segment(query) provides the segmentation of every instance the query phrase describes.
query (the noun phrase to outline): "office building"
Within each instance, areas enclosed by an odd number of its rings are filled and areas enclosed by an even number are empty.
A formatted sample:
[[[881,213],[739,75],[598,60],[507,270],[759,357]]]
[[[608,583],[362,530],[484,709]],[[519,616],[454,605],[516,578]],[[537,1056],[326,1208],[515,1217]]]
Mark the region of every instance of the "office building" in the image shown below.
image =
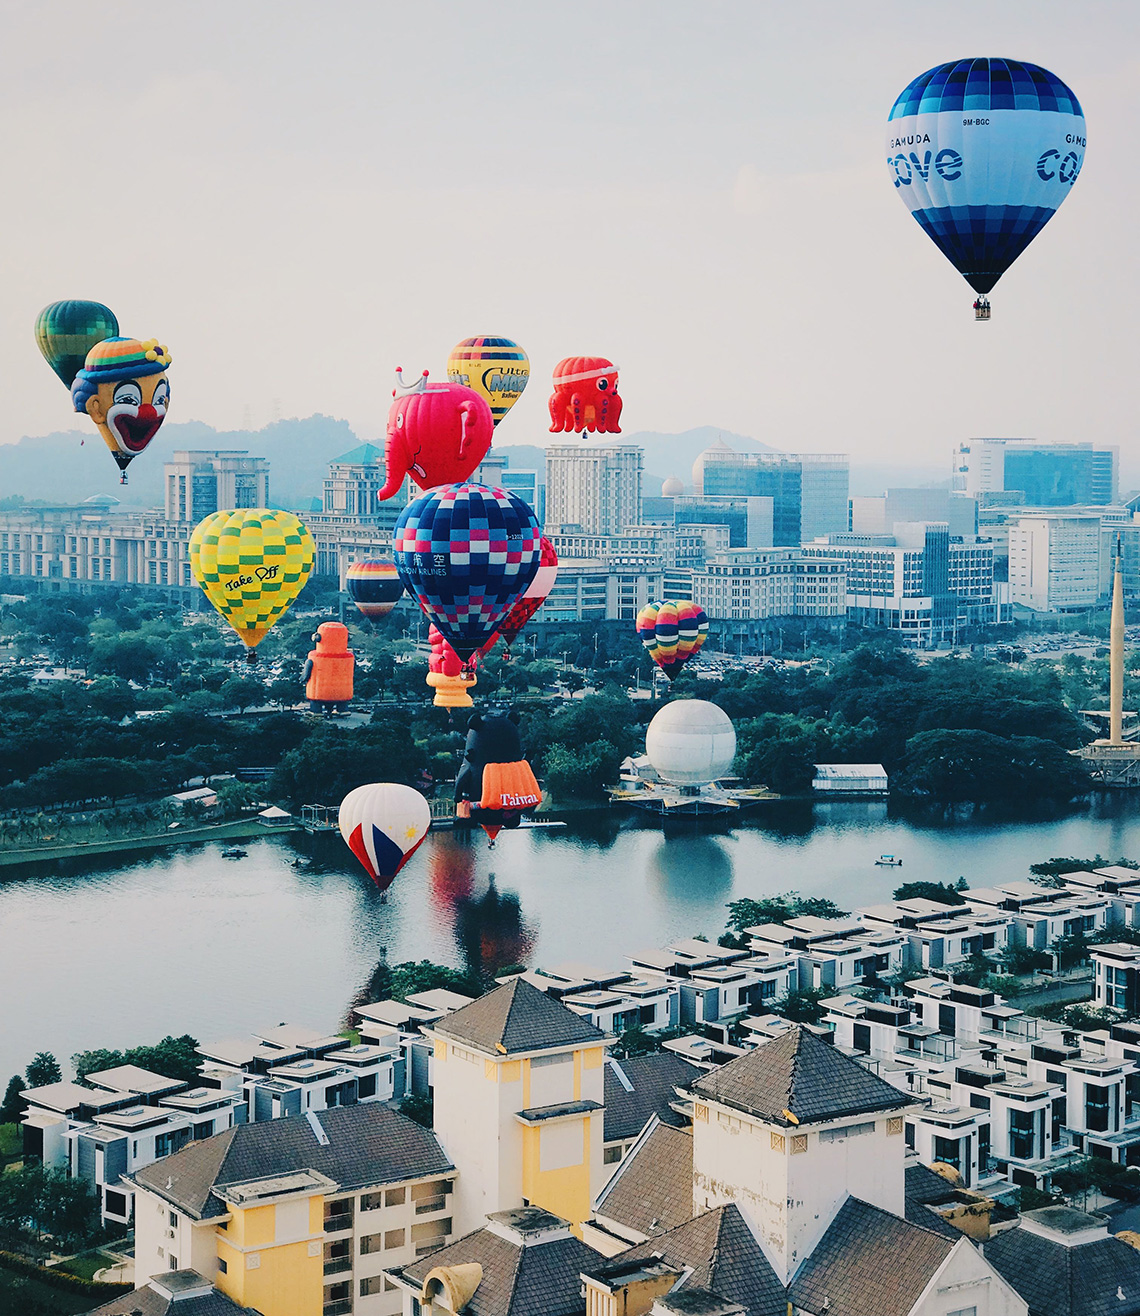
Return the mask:
[[[1009,581],[1012,602],[1035,611],[1048,612],[1082,611],[1096,606],[1101,590],[1101,517],[1095,512],[1041,512],[1019,517],[1009,528]]]
[[[626,444],[592,447],[561,444],[548,447],[546,461],[546,522],[551,528],[574,527],[589,533],[616,534],[641,521],[641,489],[643,454],[639,447]]]
[[[878,497],[853,497],[849,499],[848,529],[855,534],[892,534],[894,524],[908,522],[947,522],[951,537],[970,537],[978,534],[978,506],[975,497],[939,488],[895,488]]]
[[[693,466],[694,495],[743,498],[762,497],[773,499],[773,545],[796,546],[818,536],[845,531],[848,524],[849,462],[843,455],[760,452],[738,453],[719,441],[699,456]]]
[[[640,559],[628,559],[623,562],[601,559],[568,558],[560,561],[557,577],[549,595],[535,617],[535,622],[570,622],[633,621],[640,609],[649,603],[664,600],[683,600],[692,596],[692,572],[682,568],[668,569],[662,556],[648,555]]]
[[[221,509],[265,507],[269,505],[269,460],[259,457],[249,457],[245,450],[230,451],[177,451],[164,465],[165,514],[167,521],[184,522],[196,525],[206,516]]]
[[[717,625],[717,647],[728,648],[739,644],[772,646],[773,637],[779,634],[779,621],[788,618],[810,618],[829,625],[838,623],[847,612],[843,566],[838,561],[807,559],[800,549],[774,548],[759,550],[732,550],[713,555],[702,569],[692,571],[692,598]]]
[[[1114,503],[1117,498],[1119,449],[1090,443],[1048,444],[1028,439],[972,438],[959,444],[953,459],[952,489],[987,501],[996,494],[1015,498],[1028,507],[1055,507],[1083,504],[1102,506]]]
[[[672,524],[720,526],[726,527],[729,533],[729,547],[735,549],[772,547],[774,542],[774,499],[769,496],[710,496],[686,495],[673,498]]]
[[[1002,592],[994,586],[992,544],[973,537],[951,538],[946,523],[897,523],[891,535],[832,535],[803,546],[804,559],[835,561],[841,565],[846,579],[846,606],[849,617],[858,624],[899,631],[908,642],[922,646],[954,638],[959,626],[972,623],[983,624],[1002,620]]]

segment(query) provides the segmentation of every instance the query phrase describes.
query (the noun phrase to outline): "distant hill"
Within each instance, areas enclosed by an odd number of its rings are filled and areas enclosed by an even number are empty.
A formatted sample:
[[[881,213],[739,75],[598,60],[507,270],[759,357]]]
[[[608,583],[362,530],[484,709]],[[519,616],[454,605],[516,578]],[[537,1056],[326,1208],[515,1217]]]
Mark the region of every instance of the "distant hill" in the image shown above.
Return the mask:
[[[361,443],[348,422],[319,414],[305,418],[281,420],[256,431],[219,431],[201,422],[166,422],[151,448],[130,465],[128,486],[119,486],[117,470],[101,439],[93,428],[25,438],[14,444],[0,444],[0,496],[19,495],[30,501],[73,504],[97,495],[111,495],[126,508],[151,508],[163,503],[162,463],[172,451],[190,449],[243,449],[272,461],[271,500],[277,505],[308,510],[321,493],[328,463]],[[662,480],[674,474],[690,487],[693,460],[719,438],[737,451],[777,451],[769,444],[707,425],[677,434],[643,431],[601,438],[601,444],[633,443],[645,451],[643,490],[647,496],[659,494]],[[851,493],[880,494],[889,486],[938,485],[946,480],[944,465],[852,464]],[[545,470],[545,448],[532,444],[497,445],[515,469]]]
[[[0,492],[21,495],[26,499],[72,504],[100,494],[111,494],[125,507],[150,508],[163,503],[162,464],[169,454],[176,450],[242,449],[271,461],[271,500],[277,505],[308,508],[313,497],[320,495],[328,463],[361,442],[346,421],[317,414],[308,418],[283,420],[256,431],[219,431],[201,422],[166,422],[149,449],[129,465],[127,487],[119,486],[117,468],[96,430],[59,432],[0,446]]]

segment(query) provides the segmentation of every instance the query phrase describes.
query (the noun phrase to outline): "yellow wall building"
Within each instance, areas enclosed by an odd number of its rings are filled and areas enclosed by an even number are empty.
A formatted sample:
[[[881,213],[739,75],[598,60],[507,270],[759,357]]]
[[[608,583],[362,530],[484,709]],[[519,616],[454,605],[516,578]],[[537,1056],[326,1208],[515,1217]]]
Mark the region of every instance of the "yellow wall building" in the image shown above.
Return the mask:
[[[527,1205],[541,1207],[577,1225],[589,1217],[592,1199],[603,1183],[604,1058],[610,1038],[564,1005],[519,978],[443,1018],[429,1034],[433,1041],[434,1127],[458,1173],[455,1226],[457,1234],[479,1227],[490,1214]]]

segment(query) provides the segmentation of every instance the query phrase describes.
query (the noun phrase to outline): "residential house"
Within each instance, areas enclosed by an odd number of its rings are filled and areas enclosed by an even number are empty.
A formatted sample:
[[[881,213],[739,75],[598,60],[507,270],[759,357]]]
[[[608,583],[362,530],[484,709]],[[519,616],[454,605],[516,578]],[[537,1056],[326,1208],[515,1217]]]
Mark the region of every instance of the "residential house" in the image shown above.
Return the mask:
[[[240,1306],[255,1308],[263,1316],[294,1316],[298,1311],[383,1316],[399,1311],[399,1297],[383,1277],[385,1267],[410,1262],[448,1242],[453,1235],[454,1167],[433,1134],[385,1105],[368,1103],[235,1127],[212,1138],[190,1144],[172,1156],[135,1174],[136,1214],[135,1268],[138,1287],[168,1271],[191,1267]]]

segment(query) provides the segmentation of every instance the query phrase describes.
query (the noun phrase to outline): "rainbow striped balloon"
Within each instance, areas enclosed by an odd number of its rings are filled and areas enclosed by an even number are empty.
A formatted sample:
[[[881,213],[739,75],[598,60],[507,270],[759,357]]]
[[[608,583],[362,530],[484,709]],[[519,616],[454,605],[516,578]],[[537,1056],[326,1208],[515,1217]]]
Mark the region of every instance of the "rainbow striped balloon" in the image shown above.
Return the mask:
[[[371,560],[352,563],[346,572],[345,581],[346,590],[364,617],[375,624],[389,614],[402,595],[404,588],[393,563]]]
[[[514,341],[504,337],[478,336],[463,340],[453,348],[447,363],[448,380],[470,388],[486,400],[491,409],[495,427],[504,418],[524,391],[529,377],[529,360],[525,351]]]
[[[674,679],[687,661],[697,653],[704,644],[708,630],[708,620],[704,610],[691,601],[668,601],[646,605],[638,614],[635,625],[638,635],[653,661],[659,665],[670,680]]]

